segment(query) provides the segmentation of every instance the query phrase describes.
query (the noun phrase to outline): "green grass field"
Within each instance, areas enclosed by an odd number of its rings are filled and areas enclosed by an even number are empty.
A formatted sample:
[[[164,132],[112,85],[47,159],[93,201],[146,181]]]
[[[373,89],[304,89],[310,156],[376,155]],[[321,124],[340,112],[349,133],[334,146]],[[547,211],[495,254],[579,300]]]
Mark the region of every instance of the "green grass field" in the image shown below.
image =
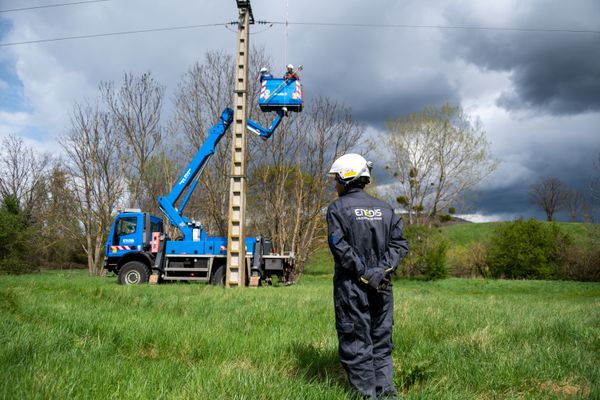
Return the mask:
[[[115,277],[91,278],[82,271],[46,272],[36,275],[0,277],[0,399],[345,399],[350,397],[342,368],[338,364],[332,302],[331,266],[325,253],[309,267],[299,286],[235,290],[227,290],[202,284],[172,284],[130,287],[117,286]],[[536,281],[498,281],[450,279],[436,282],[395,281],[394,359],[397,385],[406,399],[600,399],[600,284]]]

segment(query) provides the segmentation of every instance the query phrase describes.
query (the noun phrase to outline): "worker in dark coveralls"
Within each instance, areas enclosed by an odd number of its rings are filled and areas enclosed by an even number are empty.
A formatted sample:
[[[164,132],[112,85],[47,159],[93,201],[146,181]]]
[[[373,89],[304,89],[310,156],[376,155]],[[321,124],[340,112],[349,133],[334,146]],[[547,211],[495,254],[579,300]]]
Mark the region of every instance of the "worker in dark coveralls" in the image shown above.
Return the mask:
[[[334,285],[334,297],[336,328],[338,336],[340,361],[345,369],[352,389],[365,398],[371,399],[398,398],[393,382],[392,349],[393,308],[393,295],[390,274],[394,272],[408,251],[408,244],[403,235],[403,222],[390,205],[367,194],[363,189],[369,182],[372,164],[357,154],[346,154],[335,160],[328,174],[335,176],[336,188],[339,197],[327,209],[328,241],[335,262]]]

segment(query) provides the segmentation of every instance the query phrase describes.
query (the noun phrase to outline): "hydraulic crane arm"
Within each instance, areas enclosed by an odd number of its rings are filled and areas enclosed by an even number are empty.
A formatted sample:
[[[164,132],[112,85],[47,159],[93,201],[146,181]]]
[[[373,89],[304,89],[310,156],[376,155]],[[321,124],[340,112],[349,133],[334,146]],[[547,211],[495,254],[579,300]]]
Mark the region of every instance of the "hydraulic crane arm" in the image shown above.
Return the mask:
[[[277,110],[277,116],[272,122],[270,128],[265,128],[256,122],[250,119],[247,120],[247,129],[255,133],[264,139],[268,139],[274,132],[280,123],[286,112],[281,109]]]
[[[222,113],[219,120],[210,130],[205,141],[168,195],[163,197],[158,197],[159,208],[172,225],[176,226],[180,229],[184,236],[183,240],[193,241],[193,228],[200,229],[201,237],[207,236],[200,226],[195,224],[186,217],[181,214],[198,182],[198,178],[202,173],[208,162],[214,153],[217,145],[228,129],[233,119],[233,110],[227,107]],[[187,192],[178,209],[175,205],[187,188]]]
[[[158,198],[159,208],[172,225],[177,226],[183,234],[183,240],[189,241],[193,241],[194,237],[193,233],[194,229],[199,229],[200,234],[198,239],[205,239],[206,233],[202,228],[199,223],[192,221],[182,214],[185,207],[198,183],[198,180],[211,157],[214,153],[217,145],[228,129],[233,119],[233,110],[227,107],[223,112],[219,120],[210,130],[205,141],[168,195],[163,197]],[[250,119],[247,120],[247,128],[264,139],[268,139],[274,132],[279,125],[285,113],[282,109],[277,111],[277,116],[271,124],[270,128],[265,128]],[[185,195],[181,201],[177,209],[175,205],[185,192]]]

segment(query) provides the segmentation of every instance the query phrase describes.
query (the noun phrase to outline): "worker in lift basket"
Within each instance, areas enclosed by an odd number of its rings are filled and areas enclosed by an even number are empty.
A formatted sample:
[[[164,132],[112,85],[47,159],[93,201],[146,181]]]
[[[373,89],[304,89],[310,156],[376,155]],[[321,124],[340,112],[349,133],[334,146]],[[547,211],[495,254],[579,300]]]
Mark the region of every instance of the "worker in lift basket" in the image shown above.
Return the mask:
[[[358,154],[346,154],[335,160],[329,172],[335,179],[335,187],[339,198],[329,205],[327,212],[328,242],[335,262],[334,289],[335,322],[339,343],[339,356],[353,390],[368,399],[398,398],[393,382],[392,347],[393,303],[392,283],[390,277],[408,251],[408,244],[403,234],[403,222],[390,205],[367,194],[363,189],[369,183],[372,164]]]
[[[295,72],[294,71],[294,67],[292,64],[288,64],[287,67],[286,73],[285,73],[283,78],[286,80],[298,80],[300,79],[297,73]]]
[[[265,80],[273,79],[273,77],[271,73],[270,75],[269,69],[265,67],[264,67],[260,69],[260,82],[264,81]]]

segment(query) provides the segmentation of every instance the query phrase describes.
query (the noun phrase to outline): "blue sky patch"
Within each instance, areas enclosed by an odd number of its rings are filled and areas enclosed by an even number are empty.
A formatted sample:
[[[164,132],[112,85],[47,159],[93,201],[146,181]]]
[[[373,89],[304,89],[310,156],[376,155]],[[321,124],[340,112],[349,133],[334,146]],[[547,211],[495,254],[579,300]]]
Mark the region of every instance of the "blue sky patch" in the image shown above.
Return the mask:
[[[22,111],[27,111],[27,105],[23,97],[23,85],[16,74],[14,58],[6,50],[0,53],[0,110],[11,112]],[[12,24],[8,21],[0,19],[0,42],[3,42],[6,34],[12,28]]]

